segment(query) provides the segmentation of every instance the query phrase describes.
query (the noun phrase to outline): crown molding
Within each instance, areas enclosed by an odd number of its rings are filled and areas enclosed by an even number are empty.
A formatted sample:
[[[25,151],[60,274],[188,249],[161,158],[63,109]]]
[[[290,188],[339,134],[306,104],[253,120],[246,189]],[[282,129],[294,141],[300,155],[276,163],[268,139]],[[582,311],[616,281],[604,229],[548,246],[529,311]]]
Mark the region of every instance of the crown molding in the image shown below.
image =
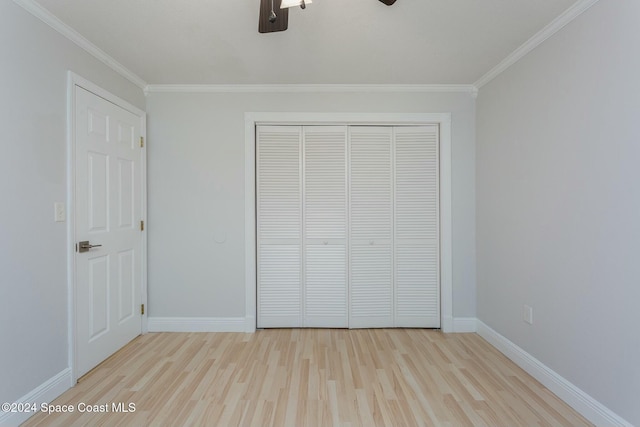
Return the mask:
[[[530,52],[567,25],[597,2],[599,0],[579,0],[518,48],[472,85],[479,89],[491,81]]]
[[[341,93],[364,93],[468,93],[475,98],[481,88],[537,47],[595,4],[599,0],[579,0],[513,52],[473,84],[148,84],[139,76],[117,61],[43,7],[34,0],[12,0],[18,5],[70,40],[123,77],[144,90],[145,95],[151,93]]]
[[[147,84],[143,79],[128,69],[66,24],[34,0],[12,0],[18,5],[45,23],[109,67],[117,73],[139,87],[144,90]]]
[[[152,93],[342,93],[346,92],[377,93],[467,93],[473,96],[477,94],[476,86],[465,84],[435,85],[426,84],[420,85],[385,84],[268,84],[262,85],[254,84],[156,84],[152,84],[145,87],[145,94]]]

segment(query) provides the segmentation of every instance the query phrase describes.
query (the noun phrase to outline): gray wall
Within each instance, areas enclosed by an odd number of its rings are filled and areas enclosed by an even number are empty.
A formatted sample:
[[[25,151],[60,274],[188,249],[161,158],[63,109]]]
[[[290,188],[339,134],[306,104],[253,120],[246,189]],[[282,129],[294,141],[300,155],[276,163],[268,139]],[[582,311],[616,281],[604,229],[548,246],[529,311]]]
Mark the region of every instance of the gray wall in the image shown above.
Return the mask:
[[[323,112],[452,113],[453,261],[454,315],[458,317],[475,317],[475,263],[474,134],[475,101],[470,94],[341,93],[218,93],[201,94],[151,93],[146,100],[149,117],[148,174],[149,315],[155,317],[245,317],[244,178],[244,112]],[[226,240],[222,245],[214,242],[215,234],[226,233]]]
[[[0,221],[0,382],[0,402],[12,402],[29,392],[68,367],[66,239],[66,223],[53,222],[54,202],[66,202],[66,167],[67,71],[71,70],[143,109],[145,101],[141,90],[116,74],[84,51],[11,1],[0,1],[0,112],[2,151],[0,158]]]
[[[640,3],[636,0],[602,0],[481,90],[477,106],[477,254],[478,318],[633,424],[640,425],[640,309],[640,57]],[[531,327],[522,321],[523,304],[534,306],[534,323]]]

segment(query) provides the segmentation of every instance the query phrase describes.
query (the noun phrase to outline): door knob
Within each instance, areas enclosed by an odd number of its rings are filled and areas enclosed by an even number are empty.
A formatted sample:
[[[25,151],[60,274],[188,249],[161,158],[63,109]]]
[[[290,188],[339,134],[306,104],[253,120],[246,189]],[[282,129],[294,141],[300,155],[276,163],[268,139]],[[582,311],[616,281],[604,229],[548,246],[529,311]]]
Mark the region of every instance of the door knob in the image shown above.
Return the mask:
[[[91,248],[100,247],[103,245],[91,245],[89,241],[80,241],[78,245],[78,251],[79,253],[83,253],[89,251]]]

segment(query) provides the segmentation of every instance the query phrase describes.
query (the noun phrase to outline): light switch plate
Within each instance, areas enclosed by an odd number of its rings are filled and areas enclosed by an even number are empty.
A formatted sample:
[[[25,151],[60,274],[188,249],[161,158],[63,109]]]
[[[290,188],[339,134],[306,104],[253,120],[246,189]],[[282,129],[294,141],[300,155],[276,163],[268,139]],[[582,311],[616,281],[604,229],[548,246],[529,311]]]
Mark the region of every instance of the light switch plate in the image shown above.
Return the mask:
[[[66,218],[66,211],[64,203],[59,202],[55,202],[57,203],[54,203],[54,218],[55,222],[64,222]]]

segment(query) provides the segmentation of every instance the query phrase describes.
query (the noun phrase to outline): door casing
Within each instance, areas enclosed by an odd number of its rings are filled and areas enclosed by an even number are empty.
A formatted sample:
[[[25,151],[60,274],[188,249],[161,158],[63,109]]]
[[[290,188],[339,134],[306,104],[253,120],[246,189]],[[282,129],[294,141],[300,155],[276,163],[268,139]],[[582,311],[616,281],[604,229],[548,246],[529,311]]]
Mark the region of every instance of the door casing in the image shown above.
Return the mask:
[[[75,197],[76,180],[75,149],[76,145],[75,124],[75,101],[76,87],[80,87],[140,117],[141,123],[141,134],[145,142],[142,152],[141,161],[142,188],[141,192],[142,204],[142,220],[147,223],[146,145],[146,113],[142,110],[73,72],[69,71],[67,81],[67,201],[66,205],[67,215],[67,271],[68,293],[68,364],[71,370],[71,382],[73,386],[78,380],[76,365],[77,338],[76,323],[77,305],[76,307],[75,248],[77,241],[75,233],[76,224],[75,211],[76,202]],[[142,243],[141,302],[147,308],[147,233],[143,232],[141,237]],[[141,329],[143,334],[147,332],[147,309],[142,317]]]
[[[257,301],[256,220],[256,125],[363,125],[390,126],[438,124],[440,128],[440,240],[441,330],[446,333],[454,332],[453,325],[452,253],[452,206],[451,202],[452,186],[451,151],[451,113],[298,113],[276,112],[246,112],[245,117],[245,289],[245,332],[253,332],[256,328]]]

